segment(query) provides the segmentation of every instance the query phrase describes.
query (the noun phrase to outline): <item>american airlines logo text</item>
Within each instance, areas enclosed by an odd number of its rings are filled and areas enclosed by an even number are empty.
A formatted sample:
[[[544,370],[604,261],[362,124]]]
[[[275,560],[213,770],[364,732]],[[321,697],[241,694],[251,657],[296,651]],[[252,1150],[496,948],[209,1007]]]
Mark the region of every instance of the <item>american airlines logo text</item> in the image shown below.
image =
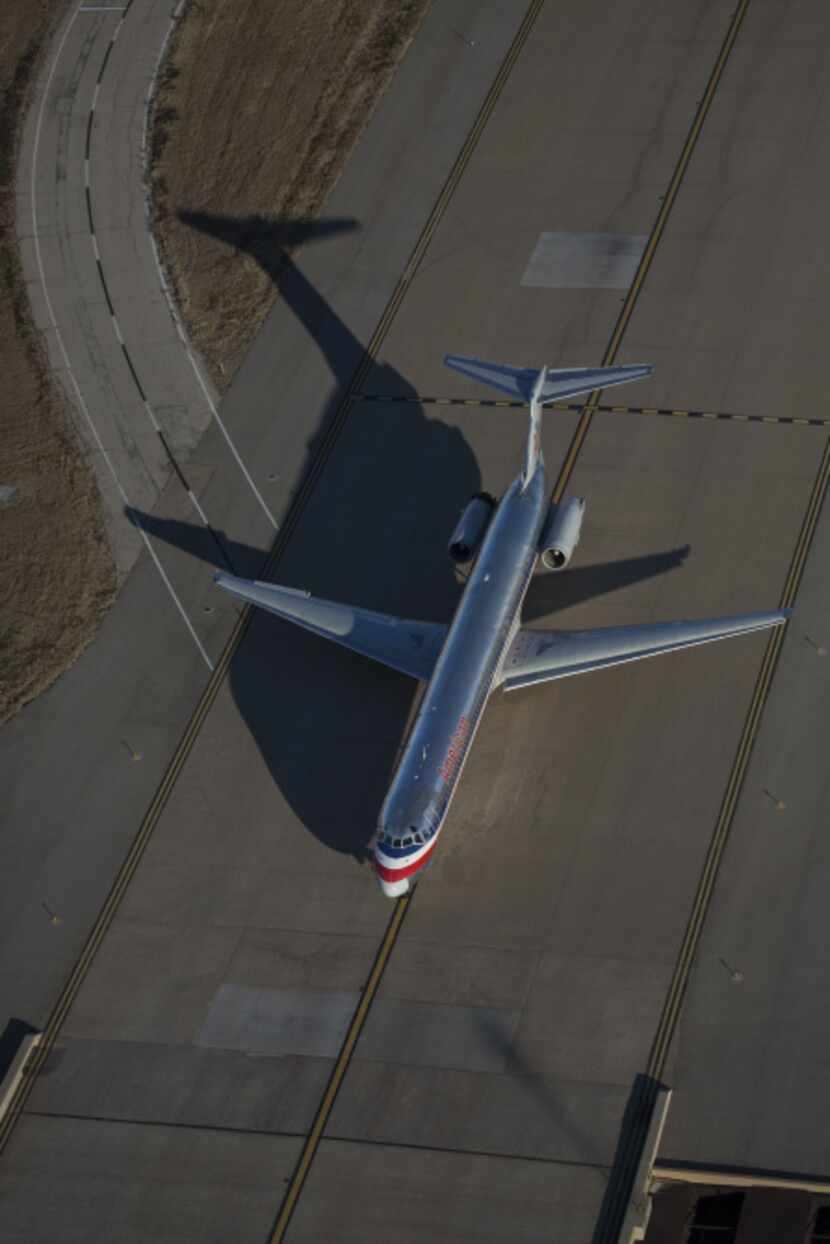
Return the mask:
[[[464,745],[470,732],[470,724],[467,716],[461,716],[452,737],[448,752],[439,771],[439,775],[445,782],[449,781],[461,757]]]

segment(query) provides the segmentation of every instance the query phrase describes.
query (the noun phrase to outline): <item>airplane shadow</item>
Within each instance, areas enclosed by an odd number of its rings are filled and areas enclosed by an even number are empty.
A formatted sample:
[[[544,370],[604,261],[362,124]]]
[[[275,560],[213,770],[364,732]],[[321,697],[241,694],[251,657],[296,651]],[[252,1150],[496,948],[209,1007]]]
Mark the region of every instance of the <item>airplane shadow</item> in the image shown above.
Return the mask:
[[[426,417],[411,383],[388,366],[379,391],[400,394],[400,403],[355,403],[278,565],[278,580],[323,596],[403,616],[446,622],[452,615],[463,585],[445,550],[449,534],[468,498],[483,486],[475,456],[460,431],[440,419]],[[412,704],[414,682],[267,614],[257,612],[228,672],[235,701],[281,793],[303,825],[328,847],[364,860]],[[259,217],[232,219],[201,212],[180,212],[183,222],[253,256],[278,286],[281,300],[308,330],[332,373],[333,384],[307,449],[309,466],[365,353],[362,344],[295,263],[290,249],[356,226],[352,220],[275,222]],[[525,616],[527,620],[671,569],[684,560],[686,549],[543,577],[532,584]],[[261,572],[267,552],[198,525],[159,517],[128,507],[126,514],[146,532],[215,567],[254,577]]]
[[[445,551],[447,539],[467,499],[482,488],[477,460],[461,431],[439,418],[427,418],[411,383],[394,369],[374,364],[374,379],[401,402],[353,404],[274,572],[281,582],[324,596],[403,616],[451,618],[462,586]],[[230,666],[229,679],[235,701],[276,785],[300,822],[328,847],[365,859],[417,687],[414,681],[343,650],[264,613],[257,613]],[[364,345],[303,272],[294,249],[358,227],[352,219],[286,221],[255,217],[237,219],[184,210],[179,216],[185,224],[253,257],[278,287],[280,309],[287,306],[315,344],[331,374],[331,387],[314,418],[304,466],[308,471],[365,354]],[[128,515],[150,535],[184,550],[209,565],[252,578],[263,572],[267,551],[235,540],[224,532],[127,509]]]

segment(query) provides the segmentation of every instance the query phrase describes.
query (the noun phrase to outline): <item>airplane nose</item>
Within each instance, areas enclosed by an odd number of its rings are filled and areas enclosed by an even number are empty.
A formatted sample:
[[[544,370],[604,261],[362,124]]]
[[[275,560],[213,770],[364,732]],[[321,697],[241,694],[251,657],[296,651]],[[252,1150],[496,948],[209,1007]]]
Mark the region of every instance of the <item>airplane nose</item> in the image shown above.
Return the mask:
[[[410,890],[410,883],[408,877],[391,879],[393,878],[384,877],[377,865],[376,859],[376,873],[379,885],[384,895],[389,898],[397,898],[406,893]]]
[[[409,891],[410,887],[409,879],[405,878],[399,880],[391,881],[378,877],[380,887],[385,896],[389,898],[397,898]]]

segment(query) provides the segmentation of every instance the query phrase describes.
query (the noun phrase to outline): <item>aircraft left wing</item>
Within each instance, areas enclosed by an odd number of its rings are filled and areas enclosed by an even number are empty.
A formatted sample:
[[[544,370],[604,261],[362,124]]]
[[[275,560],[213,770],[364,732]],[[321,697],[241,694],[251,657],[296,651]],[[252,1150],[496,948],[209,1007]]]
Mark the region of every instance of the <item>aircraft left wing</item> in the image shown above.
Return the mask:
[[[571,632],[521,629],[517,634],[505,658],[501,673],[501,686],[508,691],[551,680],[583,673],[784,624],[792,610],[779,610],[712,619],[617,627]]]
[[[444,625],[401,618],[316,598],[306,592],[260,581],[245,580],[223,572],[216,572],[214,582],[223,590],[316,634],[422,681],[429,681],[448,629]]]

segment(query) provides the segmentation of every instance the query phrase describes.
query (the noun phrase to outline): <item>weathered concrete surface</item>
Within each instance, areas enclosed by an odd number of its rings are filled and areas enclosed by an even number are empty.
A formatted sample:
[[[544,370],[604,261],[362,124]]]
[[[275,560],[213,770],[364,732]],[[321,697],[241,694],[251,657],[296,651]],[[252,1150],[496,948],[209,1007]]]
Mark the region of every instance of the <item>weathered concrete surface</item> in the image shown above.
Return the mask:
[[[585,1242],[600,1206],[632,1080],[644,1068],[765,647],[762,635],[495,699],[487,713],[433,869],[418,889],[287,1237],[388,1240],[391,1222],[400,1238],[527,1238]],[[257,617],[178,782],[138,874],[60,1036],[64,1050],[33,1092],[31,1110],[220,1128],[289,1133],[309,1127],[332,1061],[315,1050],[261,1058],[200,1043],[213,1006],[236,989],[339,999],[363,985],[390,913],[361,859],[406,720],[413,688],[403,679],[268,618]],[[523,363],[597,362],[620,311],[620,291],[524,289],[520,280],[541,231],[648,232],[731,14],[731,5],[686,5],[546,6],[386,340],[366,390],[403,399],[420,393],[473,396],[472,388],[439,367],[445,348]],[[821,428],[597,415],[570,487],[589,498],[584,538],[573,571],[534,583],[526,616],[535,623],[573,627],[768,608],[778,601],[825,441]],[[446,619],[460,590],[442,549],[459,506],[482,485],[498,491],[512,475],[525,427],[513,412],[397,401],[357,403],[278,569],[282,581],[364,605]],[[771,287],[755,284],[742,310],[737,355],[733,285],[722,282],[716,220],[732,203],[733,180],[700,172],[680,191],[677,220],[692,195],[684,233],[666,233],[620,359],[651,358],[653,324],[659,375],[629,400],[681,407],[742,400],[745,413],[791,414],[781,391],[753,389],[750,343],[781,310]],[[731,244],[732,283],[766,265],[771,246],[765,195],[784,194],[794,264],[824,180],[823,164],[797,165],[803,153],[791,132],[756,176]],[[824,614],[809,594],[798,602],[774,691],[788,707],[771,716],[769,751],[758,749],[738,817],[756,817],[807,693],[785,673],[793,649],[824,667],[799,632]],[[355,349],[350,314],[363,286],[344,276],[342,314],[313,319],[306,271],[249,356],[252,370],[269,356],[293,307],[345,378]],[[779,125],[737,63],[723,78],[742,115],[719,139],[739,170],[744,133]],[[238,396],[260,395],[240,425],[254,443],[275,375],[263,361],[240,380]],[[547,419],[543,446],[551,469],[562,459],[576,422],[572,413]],[[818,402],[822,370],[784,333],[780,366],[801,366]],[[274,422],[258,441],[264,458],[299,430]],[[782,861],[759,854],[748,873],[772,888]],[[158,523],[158,537],[190,549],[187,526]],[[747,48],[755,48],[774,7],[760,2]],[[819,74],[801,85],[818,114],[826,107]],[[790,63],[784,18],[769,35]],[[694,368],[683,363],[691,332],[702,334]],[[371,128],[353,169],[372,161]],[[691,284],[699,318],[681,314]],[[348,213],[347,181],[330,208]],[[44,1177],[59,1196],[57,1158]],[[798,945],[813,947],[816,925],[808,924]],[[810,6],[791,17],[796,39],[804,21]],[[784,912],[774,934],[785,940],[791,927]],[[760,904],[759,929],[774,920]]]

